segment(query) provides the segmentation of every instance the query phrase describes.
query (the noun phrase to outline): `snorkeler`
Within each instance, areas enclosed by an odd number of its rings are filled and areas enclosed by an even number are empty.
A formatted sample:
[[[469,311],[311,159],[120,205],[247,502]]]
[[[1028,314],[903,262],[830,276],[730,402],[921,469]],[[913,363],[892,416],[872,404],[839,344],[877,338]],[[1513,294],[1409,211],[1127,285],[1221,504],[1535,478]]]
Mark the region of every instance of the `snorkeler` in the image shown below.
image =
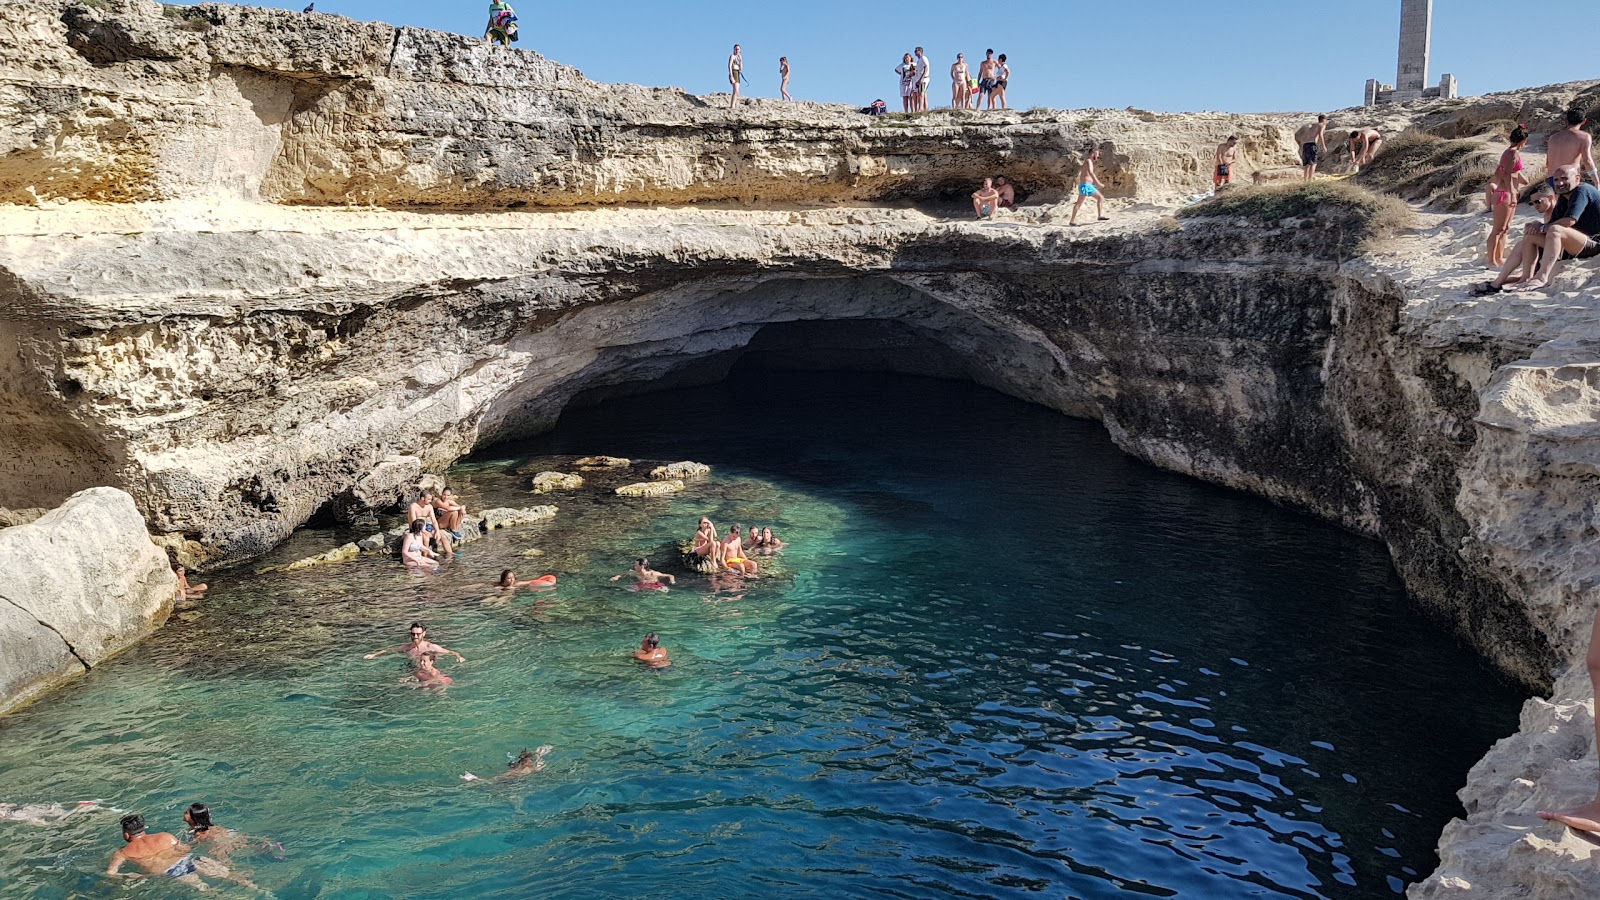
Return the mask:
[[[730,527],[729,534],[722,542],[724,564],[727,568],[755,578],[758,574],[758,567],[756,563],[745,556],[740,535],[741,527],[737,524]]]
[[[660,646],[659,637],[653,632],[645,636],[641,642],[641,647],[633,652],[633,657],[637,660],[647,663],[651,668],[665,668],[671,665],[666,649]]]
[[[694,539],[693,552],[699,556],[709,559],[713,566],[720,569],[723,565],[722,545],[712,522],[706,517],[701,517]]]
[[[650,569],[647,558],[641,556],[629,572],[613,576],[610,580],[615,582],[627,575],[634,577],[633,590],[666,590],[669,584],[675,585],[675,576]]]
[[[397,647],[388,648],[364,655],[364,659],[372,659],[387,653],[402,653],[414,658],[426,653],[453,655],[460,664],[466,661],[459,653],[426,640],[427,628],[419,622],[413,622],[410,627],[410,641]]]
[[[489,779],[484,779],[469,772],[462,774],[461,781],[488,781],[499,782],[516,780],[528,775],[543,771],[546,766],[545,758],[553,749],[553,745],[542,745],[535,750],[524,749],[515,760],[509,762],[507,770]]]

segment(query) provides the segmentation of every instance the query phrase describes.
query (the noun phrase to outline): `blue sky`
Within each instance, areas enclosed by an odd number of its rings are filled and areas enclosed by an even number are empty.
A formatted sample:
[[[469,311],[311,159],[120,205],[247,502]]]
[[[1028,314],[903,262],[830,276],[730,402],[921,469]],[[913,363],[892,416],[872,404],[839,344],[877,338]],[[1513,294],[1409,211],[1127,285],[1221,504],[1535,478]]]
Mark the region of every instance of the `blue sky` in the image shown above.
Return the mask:
[[[897,108],[895,64],[916,45],[926,46],[938,72],[947,71],[957,50],[979,60],[987,46],[1008,54],[1013,68],[1012,106],[1144,108],[1168,111],[1213,109],[1243,112],[1331,109],[1360,104],[1365,78],[1394,81],[1400,0],[1353,0],[1332,4],[1134,0],[1087,3],[1080,0],[1014,0],[998,3],[929,0],[901,5],[817,0],[790,3],[767,0],[607,0],[603,2],[515,3],[523,33],[519,45],[580,69],[591,79],[677,86],[702,94],[726,90],[725,59],[734,42],[742,43],[747,63],[746,94],[777,96],[777,58],[787,54],[794,69],[790,90],[797,99],[865,104],[881,96]],[[1488,0],[1437,0],[1430,84],[1446,71],[1456,75],[1465,94],[1600,77],[1587,42],[1556,40],[1530,53],[1539,26],[1534,18],[1520,23],[1492,48],[1483,35],[1492,23],[1506,23],[1506,5]],[[413,0],[318,0],[319,11],[481,36],[488,3],[442,3]],[[1571,14],[1570,27],[1593,29],[1593,12]],[[304,0],[264,4],[299,9]]]

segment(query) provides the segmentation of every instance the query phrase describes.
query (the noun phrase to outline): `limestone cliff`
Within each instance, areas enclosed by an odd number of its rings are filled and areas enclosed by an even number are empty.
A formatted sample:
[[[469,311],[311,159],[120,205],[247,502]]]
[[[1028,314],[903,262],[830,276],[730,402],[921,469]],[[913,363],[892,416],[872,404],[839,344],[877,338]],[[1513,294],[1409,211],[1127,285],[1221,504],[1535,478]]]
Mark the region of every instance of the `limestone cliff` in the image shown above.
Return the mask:
[[[6,651],[0,655],[0,714],[25,703],[70,678],[83,673],[163,624],[172,610],[177,581],[164,554],[149,539],[137,507],[126,493],[108,487],[76,493],[63,505],[31,523],[0,529],[0,623]]]
[[[1105,425],[1120,447],[1153,463],[1277,500],[1386,541],[1414,599],[1514,678],[1558,693],[1527,720],[1560,739],[1508,741],[1474,775],[1467,822],[1423,896],[1509,896],[1468,864],[1515,857],[1498,811],[1571,791],[1567,773],[1593,764],[1584,680],[1575,672],[1600,571],[1591,552],[1600,395],[1590,385],[1597,336],[1592,268],[1563,276],[1571,294],[1462,300],[1483,236],[1478,218],[1427,216],[1423,231],[1356,259],[1322,223],[1174,222],[1160,203],[1206,189],[1212,149],[1229,132],[1245,136],[1242,175],[1293,165],[1289,134],[1304,116],[1160,115],[1136,110],[962,114],[872,120],[841,107],[755,102],[733,113],[678,90],[596,84],[533,53],[504,51],[458,36],[265,9],[36,1],[1,5],[0,122],[0,347],[0,505],[50,507],[81,488],[111,483],[132,493],[152,528],[193,541],[213,560],[258,554],[324,507],[339,513],[391,502],[398,487],[492,439],[546,428],[573,397],[716,378],[751,348],[810,365],[852,363],[967,378]],[[1519,119],[1544,129],[1573,98],[1598,98],[1593,84],[1385,108],[1377,124],[1466,137]],[[1060,196],[1089,140],[1102,145],[1117,207],[1114,227],[1067,229]],[[995,225],[967,222],[958,202],[980,176],[1010,174],[1031,202]],[[1513,767],[1539,788],[1531,793],[1495,781]]]

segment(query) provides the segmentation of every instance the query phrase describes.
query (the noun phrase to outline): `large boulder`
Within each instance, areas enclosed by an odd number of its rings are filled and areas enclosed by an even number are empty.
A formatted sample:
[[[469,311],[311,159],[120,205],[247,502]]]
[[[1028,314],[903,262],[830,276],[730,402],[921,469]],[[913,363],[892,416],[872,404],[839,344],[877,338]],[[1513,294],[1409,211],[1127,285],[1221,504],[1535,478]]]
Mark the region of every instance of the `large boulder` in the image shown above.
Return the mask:
[[[31,701],[63,681],[81,674],[163,625],[171,613],[176,591],[176,579],[165,555],[152,541],[131,496],[118,489],[101,487],[83,490],[33,522],[0,530],[0,633],[0,714]]]

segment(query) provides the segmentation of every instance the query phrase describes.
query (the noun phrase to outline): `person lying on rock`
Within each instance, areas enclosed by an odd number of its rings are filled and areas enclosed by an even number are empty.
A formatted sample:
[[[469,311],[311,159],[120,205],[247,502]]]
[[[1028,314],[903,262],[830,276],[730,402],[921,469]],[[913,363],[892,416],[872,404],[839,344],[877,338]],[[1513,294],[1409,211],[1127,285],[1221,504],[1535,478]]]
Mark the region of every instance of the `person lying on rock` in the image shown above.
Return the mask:
[[[629,572],[612,576],[610,580],[614,582],[626,576],[630,576],[634,579],[633,590],[666,590],[669,584],[675,586],[675,576],[650,569],[648,559],[641,556]]]
[[[1595,799],[1582,805],[1556,810],[1540,810],[1537,814],[1541,819],[1560,822],[1573,829],[1589,833],[1600,833],[1600,790]],[[1600,696],[1600,613],[1597,613],[1591,632],[1591,637],[1586,659],[1587,669],[1595,696]],[[1600,747],[1600,716],[1595,716],[1596,745]]]
[[[553,745],[542,745],[535,750],[524,749],[515,760],[508,763],[507,770],[489,779],[484,779],[469,772],[462,774],[461,781],[489,781],[498,782],[513,781],[534,773],[542,772],[546,766],[545,758],[553,749]]]
[[[398,646],[377,651],[364,655],[364,659],[372,659],[387,653],[399,653],[415,658],[427,653],[454,655],[459,664],[466,661],[459,653],[426,640],[427,630],[421,622],[413,622],[410,627],[410,641]]]

